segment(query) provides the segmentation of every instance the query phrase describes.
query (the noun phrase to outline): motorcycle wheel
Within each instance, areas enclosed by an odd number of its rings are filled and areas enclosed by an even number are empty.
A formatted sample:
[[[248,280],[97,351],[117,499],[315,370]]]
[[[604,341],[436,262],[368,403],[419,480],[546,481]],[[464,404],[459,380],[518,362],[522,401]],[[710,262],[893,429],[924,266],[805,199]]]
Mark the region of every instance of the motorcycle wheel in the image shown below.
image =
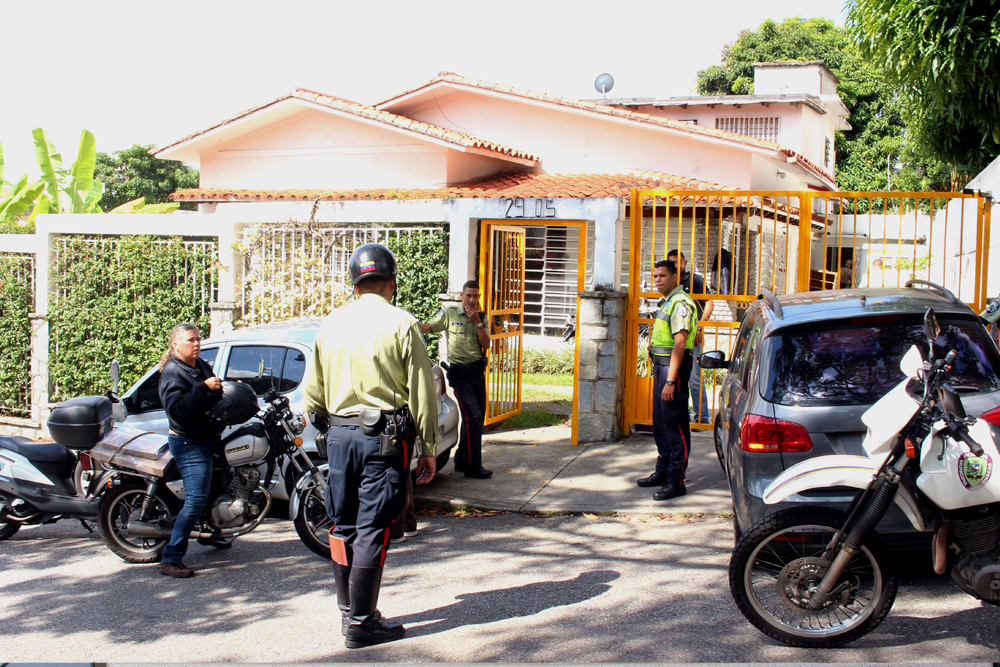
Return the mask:
[[[830,600],[827,606],[819,610],[812,610],[805,604],[809,589],[819,583],[826,571],[826,566],[820,558],[833,537],[846,518],[842,512],[825,507],[803,507],[782,510],[755,523],[739,541],[731,559],[729,574],[731,592],[740,611],[753,625],[766,634],[790,646],[805,647],[836,647],[862,637],[879,625],[888,613],[894,601],[897,583],[889,563],[888,549],[877,533],[870,534],[848,565],[838,585],[847,582],[844,592]]]
[[[313,552],[326,560],[331,558],[329,543],[329,531],[333,524],[326,511],[322,489],[315,485],[302,492],[298,510],[293,522],[297,533],[304,544]],[[321,469],[325,477],[327,467],[322,465]]]
[[[8,539],[18,532],[21,526],[21,523],[11,521],[0,523],[0,541]]]
[[[162,550],[167,543],[167,539],[132,537],[127,534],[128,524],[131,516],[141,510],[146,494],[146,485],[138,480],[129,480],[112,489],[103,495],[99,504],[98,529],[105,543],[111,551],[126,561],[136,563],[151,563],[160,561]],[[151,522],[176,516],[179,510],[180,502],[160,490],[155,495],[149,518]]]

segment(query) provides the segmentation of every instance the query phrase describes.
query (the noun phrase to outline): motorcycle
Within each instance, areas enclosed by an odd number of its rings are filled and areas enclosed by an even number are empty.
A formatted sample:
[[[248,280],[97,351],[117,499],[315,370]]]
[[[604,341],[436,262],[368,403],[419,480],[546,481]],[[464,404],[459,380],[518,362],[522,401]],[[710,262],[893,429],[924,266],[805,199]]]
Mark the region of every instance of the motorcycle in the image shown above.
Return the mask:
[[[840,486],[861,489],[845,512],[821,506],[784,509],[758,521],[738,540],[729,568],[730,589],[740,611],[757,629],[790,646],[835,647],[855,640],[872,631],[888,615],[898,589],[885,543],[874,529],[894,502],[918,531],[934,531],[932,554],[935,573],[948,572],[962,591],[986,603],[1000,606],[1000,476],[993,475],[998,456],[997,436],[989,422],[967,416],[960,397],[947,381],[958,354],[952,349],[944,358],[934,359],[934,342],[942,332],[932,309],[923,318],[929,351],[926,362],[915,344],[900,361],[905,379],[867,410],[862,419],[868,430],[862,446],[867,456],[832,455],[813,458],[794,465],[775,478],[763,493],[764,502],[771,505],[803,491]]]
[[[285,469],[286,460],[298,481],[293,499],[295,530],[309,549],[329,558],[328,531],[326,512],[316,513],[313,500],[317,497],[322,505],[327,479],[301,448],[305,419],[290,410],[288,398],[270,390],[264,397],[267,407],[257,415],[259,421],[245,423],[221,441],[221,451],[225,457],[217,455],[208,505],[190,535],[200,543],[226,549],[235,538],[255,530],[268,515],[273,504],[267,491],[277,469]],[[183,483],[166,445],[166,437],[128,427],[118,427],[98,443],[91,454],[106,467],[102,477],[109,488],[99,500],[97,515],[98,530],[109,549],[124,560],[139,563],[156,562],[169,539],[184,497]]]
[[[56,442],[35,442],[23,437],[0,437],[0,541],[8,539],[18,532],[22,526],[52,523],[62,519],[77,519],[90,533],[94,529],[87,523],[96,521],[99,502],[104,490],[102,474],[87,452],[103,434],[111,429],[113,419],[110,399],[102,396],[86,396],[62,402],[53,408],[48,420],[49,429]]]

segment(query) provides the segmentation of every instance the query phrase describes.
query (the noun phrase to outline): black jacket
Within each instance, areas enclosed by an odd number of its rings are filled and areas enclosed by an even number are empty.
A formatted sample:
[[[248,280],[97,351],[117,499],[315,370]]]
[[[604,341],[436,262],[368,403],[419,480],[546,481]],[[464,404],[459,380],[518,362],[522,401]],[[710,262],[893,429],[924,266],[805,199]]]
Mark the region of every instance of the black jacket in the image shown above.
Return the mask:
[[[159,384],[159,395],[168,419],[170,431],[190,440],[204,440],[219,436],[226,426],[220,422],[211,420],[206,413],[222,399],[222,390],[209,390],[204,381],[215,376],[209,364],[200,358],[196,359],[196,366],[192,367],[175,358],[171,358],[162,369]]]

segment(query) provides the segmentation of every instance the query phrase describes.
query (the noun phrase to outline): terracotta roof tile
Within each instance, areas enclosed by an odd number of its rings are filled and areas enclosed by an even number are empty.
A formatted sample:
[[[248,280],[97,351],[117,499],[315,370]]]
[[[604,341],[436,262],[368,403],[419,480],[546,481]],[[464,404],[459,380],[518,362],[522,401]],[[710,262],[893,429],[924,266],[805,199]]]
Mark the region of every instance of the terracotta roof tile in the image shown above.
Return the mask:
[[[545,93],[537,93],[526,90],[512,88],[466,78],[452,72],[442,72],[426,83],[373,103],[372,107],[379,107],[397,99],[438,83],[446,83],[502,92],[513,95],[586,110],[603,115],[622,118],[638,122],[704,136],[718,138],[773,151],[781,158],[790,158],[829,183],[835,183],[834,176],[795,151],[780,144],[703,126],[691,124],[598,103],[587,102]]]
[[[509,174],[478,182],[436,189],[380,189],[346,190],[325,189],[255,190],[213,188],[181,190],[172,194],[171,199],[178,201],[205,202],[249,201],[312,201],[318,198],[324,201],[417,199],[505,198],[509,197],[548,198],[628,197],[633,187],[644,189],[707,190],[728,190],[732,189],[718,184],[656,172],[634,172],[627,174]]]
[[[442,140],[455,145],[496,153],[496,154],[537,163],[540,159],[530,153],[487,141],[471,135],[401,116],[355,102],[301,88],[297,88],[291,92],[263,105],[242,112],[209,128],[202,130],[162,148],[157,149],[157,153],[195,138],[207,132],[232,123],[267,107],[291,99],[298,99],[364,118],[368,118],[394,127]]]

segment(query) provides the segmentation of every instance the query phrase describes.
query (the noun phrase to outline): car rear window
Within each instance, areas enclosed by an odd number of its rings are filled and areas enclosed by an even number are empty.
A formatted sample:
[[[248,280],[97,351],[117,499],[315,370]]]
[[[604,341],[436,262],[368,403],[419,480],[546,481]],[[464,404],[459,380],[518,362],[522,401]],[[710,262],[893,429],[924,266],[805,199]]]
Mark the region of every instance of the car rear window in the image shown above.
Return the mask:
[[[895,318],[891,316],[872,320],[840,323],[826,322],[805,328],[776,332],[765,341],[767,348],[761,360],[770,360],[761,376],[761,390],[766,399],[779,405],[863,405],[873,403],[904,378],[898,362],[914,343],[927,358],[927,345],[921,318]],[[942,357],[952,348],[959,354],[949,383],[962,393],[987,393],[1000,390],[1000,359],[984,328],[976,322],[965,320],[949,320],[939,317],[943,333],[934,343],[936,357]]]

